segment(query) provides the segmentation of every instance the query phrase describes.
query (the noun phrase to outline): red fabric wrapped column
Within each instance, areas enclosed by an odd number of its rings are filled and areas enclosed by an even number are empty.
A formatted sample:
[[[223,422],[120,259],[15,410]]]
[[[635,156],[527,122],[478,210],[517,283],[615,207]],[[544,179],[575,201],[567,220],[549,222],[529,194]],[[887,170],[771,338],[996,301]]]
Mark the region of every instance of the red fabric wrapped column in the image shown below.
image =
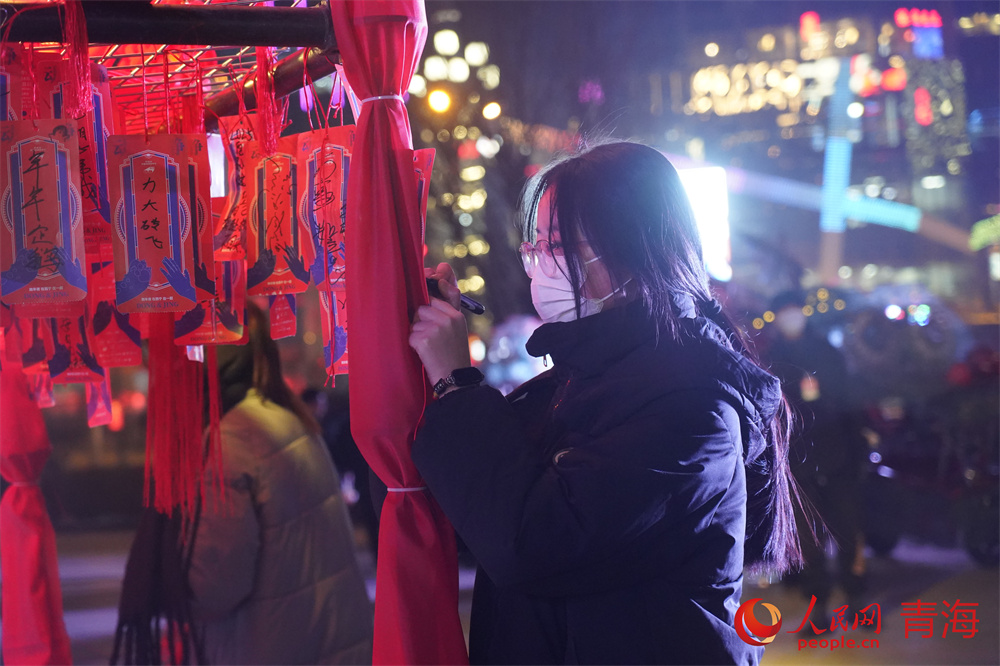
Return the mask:
[[[3,662],[7,664],[70,664],[72,660],[68,635],[65,628],[54,532],[38,482],[51,448],[40,410],[30,394],[28,383],[21,369],[7,367],[0,372],[0,474],[13,485],[7,489],[0,504],[0,564],[2,568],[2,648]]]
[[[458,611],[457,557],[452,527],[428,493],[409,456],[413,437],[430,391],[422,366],[407,343],[411,318],[417,306],[428,301],[422,266],[422,227],[414,169],[410,126],[403,100],[426,40],[427,24],[422,0],[351,0],[331,3],[335,33],[348,80],[363,103],[357,125],[347,196],[347,308],[350,318],[350,396],[352,433],[369,464],[390,490],[381,515],[375,613],[375,664],[445,664],[468,663]]]

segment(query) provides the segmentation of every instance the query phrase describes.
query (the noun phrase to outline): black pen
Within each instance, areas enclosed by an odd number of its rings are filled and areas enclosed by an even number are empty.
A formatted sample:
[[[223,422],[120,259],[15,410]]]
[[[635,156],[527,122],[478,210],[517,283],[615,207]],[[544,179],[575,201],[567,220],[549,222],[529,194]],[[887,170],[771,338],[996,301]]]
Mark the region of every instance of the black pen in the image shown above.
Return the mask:
[[[460,296],[460,305],[474,314],[483,314],[485,311],[485,307],[477,301],[463,294]],[[438,285],[438,280],[429,276],[426,280],[429,295],[443,300],[446,300],[440,292]]]

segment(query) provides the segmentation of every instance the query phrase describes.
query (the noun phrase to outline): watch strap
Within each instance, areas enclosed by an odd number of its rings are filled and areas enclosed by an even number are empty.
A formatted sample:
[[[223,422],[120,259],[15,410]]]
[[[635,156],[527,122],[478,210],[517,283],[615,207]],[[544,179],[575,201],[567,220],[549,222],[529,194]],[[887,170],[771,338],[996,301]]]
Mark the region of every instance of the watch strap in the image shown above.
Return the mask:
[[[434,394],[439,397],[450,387],[471,387],[478,386],[485,378],[481,371],[477,368],[473,367],[467,367],[454,370],[445,377],[439,380],[433,387]]]

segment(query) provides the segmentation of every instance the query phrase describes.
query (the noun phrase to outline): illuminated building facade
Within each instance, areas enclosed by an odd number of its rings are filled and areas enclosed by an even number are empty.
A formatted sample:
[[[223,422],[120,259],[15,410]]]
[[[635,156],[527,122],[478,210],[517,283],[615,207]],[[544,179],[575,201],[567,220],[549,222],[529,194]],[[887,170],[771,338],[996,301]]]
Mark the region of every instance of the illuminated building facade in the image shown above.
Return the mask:
[[[801,14],[795,24],[746,28],[689,38],[685,57],[637,75],[635,103],[650,109],[639,132],[668,151],[729,168],[731,193],[743,198],[734,201],[734,253],[739,254],[740,236],[752,236],[806,269],[808,282],[857,287],[862,270],[852,271],[851,265],[888,264],[897,267],[932,262],[957,263],[971,223],[995,213],[988,204],[996,204],[995,185],[987,195],[969,193],[969,175],[977,135],[970,136],[969,121],[979,119],[979,131],[989,133],[997,105],[975,110],[966,105],[966,67],[959,48],[968,34],[996,41],[1000,15],[980,13],[966,18],[932,8],[874,6],[855,16],[836,15],[836,5],[823,5],[824,16],[811,10]],[[957,281],[953,276],[937,287],[954,292]],[[979,144],[980,151],[996,153],[996,141]],[[752,180],[757,187],[732,187]],[[732,177],[738,169],[749,176]]]

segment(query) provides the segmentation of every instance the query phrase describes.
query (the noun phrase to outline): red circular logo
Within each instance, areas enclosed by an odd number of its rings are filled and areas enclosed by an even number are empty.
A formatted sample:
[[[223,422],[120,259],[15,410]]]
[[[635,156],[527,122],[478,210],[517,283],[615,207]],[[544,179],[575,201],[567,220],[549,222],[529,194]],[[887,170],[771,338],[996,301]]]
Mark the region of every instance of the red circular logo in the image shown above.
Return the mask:
[[[761,605],[769,612],[771,619],[771,625],[764,625],[756,619],[753,613],[753,606],[762,599],[757,598],[746,601],[737,610],[734,623],[736,631],[742,640],[752,646],[763,646],[773,641],[780,629],[782,621],[780,612],[776,606],[762,601]]]

